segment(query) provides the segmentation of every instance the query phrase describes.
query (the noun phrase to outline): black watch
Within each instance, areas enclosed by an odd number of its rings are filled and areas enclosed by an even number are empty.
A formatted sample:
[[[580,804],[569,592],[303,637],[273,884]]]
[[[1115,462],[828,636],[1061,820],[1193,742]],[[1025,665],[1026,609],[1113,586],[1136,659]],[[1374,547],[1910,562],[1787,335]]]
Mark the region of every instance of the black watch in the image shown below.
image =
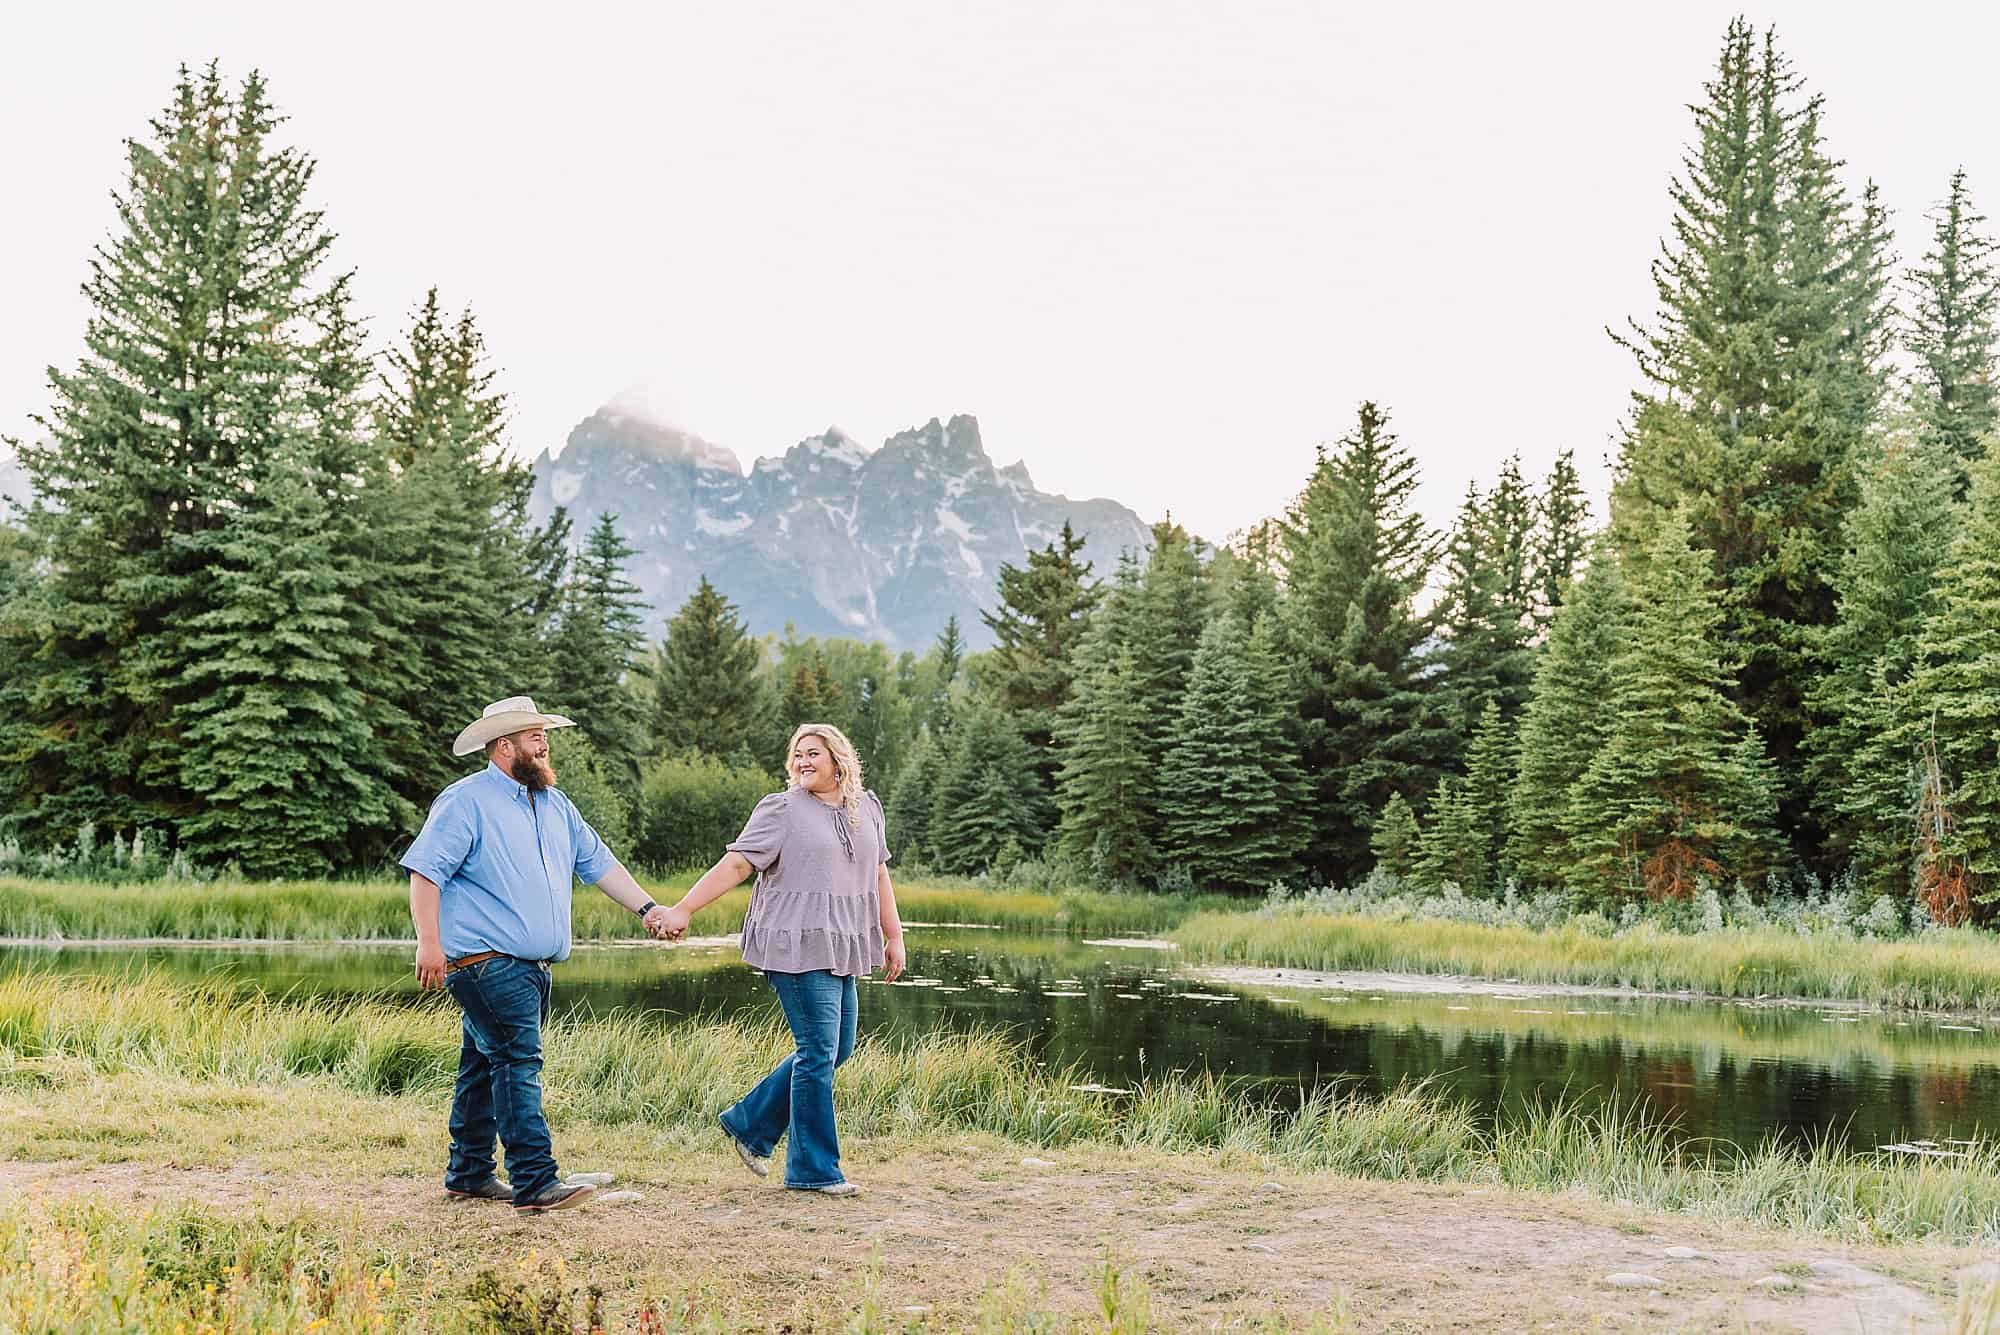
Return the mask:
[[[645,904],[635,911],[637,915],[642,918],[653,909],[659,906],[654,900],[649,899]]]

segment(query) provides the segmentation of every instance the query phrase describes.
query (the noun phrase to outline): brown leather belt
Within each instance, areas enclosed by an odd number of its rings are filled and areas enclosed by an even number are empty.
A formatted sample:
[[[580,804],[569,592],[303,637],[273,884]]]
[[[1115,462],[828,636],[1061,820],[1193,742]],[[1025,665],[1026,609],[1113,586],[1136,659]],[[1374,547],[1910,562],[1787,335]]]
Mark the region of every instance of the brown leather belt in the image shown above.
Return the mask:
[[[504,952],[489,950],[446,961],[446,973],[448,973],[492,959],[504,957]]]

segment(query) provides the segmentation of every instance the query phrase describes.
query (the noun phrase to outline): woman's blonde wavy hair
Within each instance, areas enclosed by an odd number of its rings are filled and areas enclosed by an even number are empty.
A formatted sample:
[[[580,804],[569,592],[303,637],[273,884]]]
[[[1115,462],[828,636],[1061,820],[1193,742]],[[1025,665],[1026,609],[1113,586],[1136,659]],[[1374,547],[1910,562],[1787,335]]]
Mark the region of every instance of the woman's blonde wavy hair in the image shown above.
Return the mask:
[[[838,727],[824,723],[805,723],[796,728],[785,750],[784,769],[791,787],[801,786],[792,765],[792,756],[802,738],[816,735],[826,744],[838,769],[841,792],[850,827],[858,827],[860,823],[859,808],[860,798],[863,791],[862,763],[852,743]]]

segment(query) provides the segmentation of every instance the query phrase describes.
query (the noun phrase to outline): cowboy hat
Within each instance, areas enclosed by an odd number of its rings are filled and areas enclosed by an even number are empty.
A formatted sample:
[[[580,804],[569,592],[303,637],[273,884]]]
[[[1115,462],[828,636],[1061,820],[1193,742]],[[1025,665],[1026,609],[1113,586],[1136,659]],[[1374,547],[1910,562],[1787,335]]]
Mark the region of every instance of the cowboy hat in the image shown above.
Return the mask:
[[[576,726],[573,720],[563,716],[538,712],[530,696],[519,696],[501,700],[486,706],[480,719],[465,728],[458,736],[453,746],[453,756],[466,756],[482,748],[494,739],[533,728],[552,728]]]

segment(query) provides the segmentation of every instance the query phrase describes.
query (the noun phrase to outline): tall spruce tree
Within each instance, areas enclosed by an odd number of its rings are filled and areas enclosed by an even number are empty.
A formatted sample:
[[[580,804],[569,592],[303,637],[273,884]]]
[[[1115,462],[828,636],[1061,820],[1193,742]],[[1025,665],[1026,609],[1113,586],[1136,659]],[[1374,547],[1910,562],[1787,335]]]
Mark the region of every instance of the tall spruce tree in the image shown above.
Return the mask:
[[[365,690],[383,646],[380,626],[366,605],[376,571],[366,559],[358,492],[368,471],[362,395],[369,373],[357,326],[347,313],[345,276],[322,300],[300,355],[311,369],[281,414],[290,438],[263,458],[237,510],[209,549],[214,605],[192,618],[174,725],[189,744],[182,757],[181,784],[193,799],[179,829],[182,848],[201,865],[235,864],[253,876],[318,876],[377,861],[414,814],[398,796],[376,737],[402,723],[384,699]]]
[[[314,427],[302,395],[312,376],[313,317],[328,289],[319,276],[333,238],[307,200],[314,163],[273,138],[281,121],[255,73],[232,92],[213,64],[197,75],[183,68],[170,101],[143,139],[127,140],[125,182],[113,196],[117,223],[96,252],[83,290],[90,306],[82,357],[71,371],[50,370],[53,407],[39,422],[48,439],[19,448],[36,500],[21,516],[30,549],[43,571],[31,606],[7,621],[20,670],[0,685],[7,824],[33,841],[67,837],[86,821],[111,831],[176,826],[192,809],[183,774],[194,636],[216,632],[208,618],[234,596],[218,588],[216,559],[249,493]]]
[[[1091,581],[1092,563],[1077,559],[1085,541],[1065,522],[1058,542],[1028,553],[1025,566],[1001,564],[998,581],[998,609],[980,614],[996,641],[984,676],[998,705],[1012,715],[1036,756],[1044,792],[1052,795],[1058,759],[1054,746],[1056,715],[1072,696],[1076,648],[1104,591]]]
[[[1730,669],[1716,633],[1724,618],[1720,597],[1710,588],[1711,555],[1695,544],[1687,515],[1678,511],[1659,525],[1643,559],[1627,568],[1631,605],[1624,644],[1612,660],[1609,725],[1601,746],[1572,790],[1565,825],[1574,860],[1571,884],[1611,898],[1643,892],[1657,898],[1688,898],[1700,880],[1759,876],[1773,861],[1774,783],[1755,728],[1729,697]]]
[[[1994,267],[1995,240],[1983,229],[1988,220],[1973,207],[1963,168],[1953,173],[1947,197],[1932,213],[1933,240],[1918,269],[1909,276],[1905,342],[1917,361],[1909,387],[1910,402],[1921,422],[1923,440],[1949,450],[1964,467],[1985,453],[1985,439],[2000,421],[1995,384],[1996,309],[2000,309],[2000,278]]]
[[[1817,852],[1798,751],[1806,728],[1814,636],[1834,619],[1831,569],[1838,552],[1841,521],[1855,494],[1851,452],[1869,429],[1879,406],[1887,325],[1885,219],[1871,187],[1857,204],[1845,195],[1820,135],[1821,105],[1804,93],[1775,44],[1739,20],[1730,26],[1717,72],[1696,110],[1696,141],[1673,188],[1674,231],[1653,271],[1659,307],[1654,324],[1625,338],[1651,388],[1638,394],[1613,493],[1613,532],[1625,553],[1643,553],[1655,528],[1684,506],[1697,542],[1717,555],[1713,580],[1726,597],[1721,634],[1740,665],[1735,693],[1767,739],[1781,779],[1783,825],[1803,855]]]
[[[954,613],[948,617],[945,625],[934,642],[926,665],[929,670],[929,697],[924,720],[925,726],[933,733],[941,736],[949,731],[953,722],[953,687],[958,681],[965,657],[965,646],[957,619]]]
[[[845,730],[845,701],[840,683],[835,679],[821,650],[815,647],[795,664],[784,683],[779,712],[783,746],[797,727],[808,722],[829,722]]]
[[[1401,793],[1393,793],[1371,832],[1370,847],[1375,859],[1375,869],[1401,878],[1408,878],[1413,874],[1420,847],[1420,832],[1413,810]]]
[[[757,643],[749,638],[735,607],[702,575],[696,591],[687,598],[670,623],[652,675],[655,689],[653,729],[658,744],[676,752],[695,751],[722,759],[752,742],[758,728],[760,690],[756,672],[760,656]]]
[[[894,781],[886,806],[891,846],[899,856],[921,855],[918,860],[928,864],[934,843],[930,822],[945,756],[941,741],[928,733],[920,733]]]
[[[1518,769],[1513,721],[1505,716],[1497,699],[1487,700],[1468,747],[1466,775],[1444,779],[1434,794],[1415,860],[1418,883],[1435,886],[1450,882],[1471,894],[1490,894],[1506,877],[1505,828],[1508,799]]]
[[[1112,589],[1079,646],[1073,699],[1058,712],[1056,736],[1063,750],[1058,774],[1059,848],[1106,882],[1139,882],[1155,872],[1154,826],[1150,816],[1157,760],[1139,685],[1139,646],[1133,633],[1131,609],[1141,579],[1135,557],[1124,552]]]
[[[1564,451],[1554,461],[1535,504],[1534,552],[1535,616],[1538,628],[1546,632],[1571,583],[1581,570],[1589,544],[1590,509],[1574,461],[1573,451]]]
[[[2000,915],[2000,455],[1988,454],[1971,464],[1971,483],[1960,526],[1938,571],[1935,610],[1925,619],[1918,641],[1914,668],[1900,692],[1898,728],[1892,739],[1908,757],[1933,744],[1945,779],[1951,827],[1940,851],[1969,873],[1977,916],[1986,921]]]
[[[1053,819],[1049,800],[1041,789],[1034,754],[1008,715],[986,701],[973,701],[959,712],[938,768],[927,825],[929,860],[939,870],[957,873],[985,872],[1010,842],[1029,854],[1038,850]]]
[[[1910,882],[1914,810],[1912,771],[1918,756],[1898,726],[1899,691],[1913,671],[1922,624],[1937,608],[1938,575],[1957,523],[1953,498],[1963,464],[1943,439],[1892,438],[1864,454],[1860,503],[1849,518],[1845,551],[1835,576],[1840,615],[1819,642],[1822,668],[1809,702],[1816,713],[1816,727],[1807,735],[1808,773],[1834,856],[1850,863],[1860,883],[1878,893],[1907,894]]]
[[[1532,499],[1520,477],[1517,460],[1504,463],[1500,481],[1487,497],[1471,486],[1445,547],[1445,590],[1439,615],[1443,643],[1439,658],[1455,731],[1468,743],[1488,703],[1497,703],[1505,716],[1513,717],[1527,698],[1532,672],[1533,576],[1529,561],[1534,521]]]
[[[1308,863],[1321,877],[1339,884],[1367,870],[1371,824],[1393,792],[1414,800],[1427,792],[1454,751],[1455,736],[1437,700],[1420,651],[1432,628],[1414,606],[1432,563],[1433,541],[1415,507],[1416,462],[1387,429],[1387,417],[1372,403],[1361,404],[1356,429],[1322,458],[1284,523],[1282,542],[1289,597],[1285,605],[1287,641],[1304,680],[1300,710],[1306,733],[1305,767],[1317,782],[1316,823]]]
[[[1198,646],[1210,613],[1210,588],[1204,565],[1205,545],[1169,518],[1152,526],[1153,544],[1127,610],[1131,640],[1144,651],[1135,657],[1137,676],[1134,684],[1155,742],[1162,742],[1174,727]]]
[[[636,779],[638,761],[647,752],[652,691],[639,688],[644,619],[650,608],[625,571],[635,551],[619,532],[614,514],[604,513],[592,527],[574,561],[555,642],[555,673],[550,685],[551,699],[561,701],[560,709],[575,712],[581,729],[604,763]]]
[[[550,549],[569,524],[560,514],[539,530],[526,519],[532,474],[500,453],[508,408],[470,312],[448,321],[433,289],[421,304],[402,342],[388,350],[375,407],[375,429],[383,460],[363,499],[379,576],[370,598],[396,651],[380,665],[381,691],[404,717],[422,722],[379,739],[392,758],[404,796],[423,806],[464,768],[442,744],[435,720],[473,718],[495,698],[526,693],[555,709],[550,642],[559,629],[562,592],[569,588],[564,557]]]
[[[1160,803],[1162,860],[1185,869],[1197,887],[1259,892],[1295,872],[1309,833],[1305,805],[1310,793],[1298,765],[1289,727],[1298,710],[1279,649],[1276,623],[1267,616],[1248,632],[1233,615],[1212,620],[1202,634],[1164,764]]]
[[[1574,860],[1565,823],[1578,783],[1607,736],[1611,719],[1607,709],[1614,683],[1611,661],[1626,641],[1628,609],[1622,568],[1615,554],[1600,549],[1562,594],[1545,644],[1537,660],[1533,690],[1521,716],[1519,734],[1520,769],[1508,802],[1506,852],[1517,874],[1532,886],[1559,886],[1570,881]]]

